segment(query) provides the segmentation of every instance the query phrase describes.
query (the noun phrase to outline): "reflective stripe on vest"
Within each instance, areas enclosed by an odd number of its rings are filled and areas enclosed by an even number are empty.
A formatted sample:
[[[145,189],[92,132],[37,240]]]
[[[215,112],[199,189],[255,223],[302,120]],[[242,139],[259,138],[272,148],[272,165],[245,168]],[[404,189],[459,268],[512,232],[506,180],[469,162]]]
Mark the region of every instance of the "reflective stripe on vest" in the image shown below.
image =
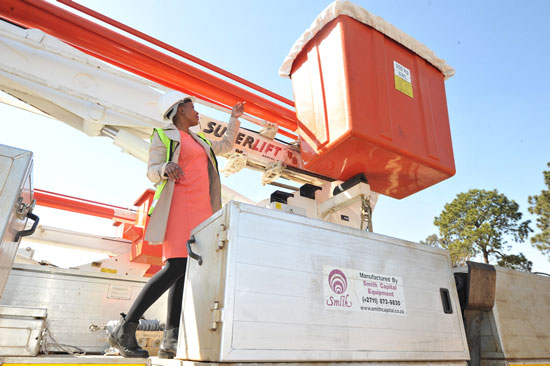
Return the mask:
[[[173,141],[165,134],[163,130],[159,128],[155,128],[151,136],[150,140],[152,141],[154,133],[156,131],[160,139],[164,145],[166,149],[166,162],[171,161],[173,154]],[[151,207],[149,208],[148,215],[151,216],[159,200],[161,194],[168,180],[164,180],[156,189]]]
[[[153,137],[155,130],[158,134],[160,139],[164,145],[167,151],[166,156],[166,162],[171,161],[173,154],[173,141],[165,134],[163,130],[159,128],[155,128],[153,133],[150,138],[152,142]],[[151,216],[158,202],[162,192],[168,180],[164,180],[159,186],[157,186],[151,206],[148,212],[148,215]],[[196,135],[202,140],[209,145],[210,149],[210,154],[214,163],[216,171],[219,175],[218,167],[218,163],[210,141],[206,138],[202,132]]]
[[[210,153],[213,163],[214,161],[215,168],[218,174],[219,174],[218,166],[218,162],[214,152],[212,148],[212,145],[210,141],[205,137],[203,132],[201,132],[197,134],[198,137],[210,146]]]

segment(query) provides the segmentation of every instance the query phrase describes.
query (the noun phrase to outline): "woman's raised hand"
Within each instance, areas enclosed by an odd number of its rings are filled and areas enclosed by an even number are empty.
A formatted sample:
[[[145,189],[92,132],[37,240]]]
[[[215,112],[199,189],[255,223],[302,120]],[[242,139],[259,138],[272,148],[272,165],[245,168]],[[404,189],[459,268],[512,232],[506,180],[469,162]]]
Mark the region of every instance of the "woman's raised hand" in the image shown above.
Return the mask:
[[[232,108],[231,117],[237,118],[241,116],[244,112],[244,104],[247,102],[239,102]]]

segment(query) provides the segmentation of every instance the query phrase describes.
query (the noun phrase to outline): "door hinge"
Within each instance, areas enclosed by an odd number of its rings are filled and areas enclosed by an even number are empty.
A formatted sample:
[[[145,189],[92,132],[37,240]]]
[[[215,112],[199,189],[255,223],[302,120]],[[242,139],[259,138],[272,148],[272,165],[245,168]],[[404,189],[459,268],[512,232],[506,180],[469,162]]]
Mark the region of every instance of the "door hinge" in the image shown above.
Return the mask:
[[[219,250],[224,249],[225,245],[228,240],[228,231],[223,223],[220,226],[220,230],[217,235],[218,239],[217,241],[217,245],[216,249]]]
[[[219,301],[214,301],[212,308],[210,309],[212,313],[212,321],[209,329],[214,331],[218,329],[218,324],[222,322],[222,309],[221,309]]]

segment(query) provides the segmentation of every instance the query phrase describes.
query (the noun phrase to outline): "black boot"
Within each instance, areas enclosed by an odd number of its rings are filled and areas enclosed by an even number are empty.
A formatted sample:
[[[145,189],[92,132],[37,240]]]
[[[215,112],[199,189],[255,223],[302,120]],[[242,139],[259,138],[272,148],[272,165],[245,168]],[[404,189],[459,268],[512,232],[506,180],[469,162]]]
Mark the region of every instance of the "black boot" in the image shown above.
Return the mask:
[[[137,342],[135,335],[135,333],[139,323],[135,322],[126,322],[124,314],[115,329],[109,334],[108,341],[111,346],[118,349],[121,355],[121,356],[129,358],[148,358],[149,356],[148,352],[140,347]]]
[[[168,329],[164,331],[163,341],[161,345],[159,350],[158,357],[164,359],[173,359],[176,354],[177,345],[178,341],[179,328],[171,328],[173,329]]]

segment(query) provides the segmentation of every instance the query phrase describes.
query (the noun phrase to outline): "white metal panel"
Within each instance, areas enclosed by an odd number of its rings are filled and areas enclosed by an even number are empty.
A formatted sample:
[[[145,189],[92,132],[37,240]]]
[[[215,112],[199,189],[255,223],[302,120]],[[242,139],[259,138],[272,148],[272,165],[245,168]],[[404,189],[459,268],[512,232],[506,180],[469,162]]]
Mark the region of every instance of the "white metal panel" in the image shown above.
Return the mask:
[[[189,263],[183,313],[186,321],[196,318],[195,328],[178,346],[187,352],[178,352],[178,358],[207,361],[329,361],[466,360],[469,356],[453,277],[447,252],[429,247],[299,216],[231,202],[223,211],[229,232],[229,241],[224,250],[215,250],[216,232],[211,226],[219,226],[219,220],[212,218],[195,229],[197,251],[203,256],[204,263],[201,267],[193,259]],[[401,296],[403,315],[362,310],[360,306],[347,309],[327,308],[328,268],[340,269],[347,274],[347,293],[354,302],[361,301],[363,288],[356,287],[365,283],[353,277],[355,273],[388,275],[402,282],[392,296]],[[199,298],[213,298],[198,279],[206,280],[211,288],[218,281],[220,302],[223,306],[222,324],[214,331],[199,328],[213,315],[206,304],[197,302]],[[439,288],[449,289],[453,314],[444,314]],[[219,341],[220,347],[216,352],[202,348],[205,342],[211,346]],[[210,276],[209,260],[217,270]],[[379,305],[377,309],[387,310],[389,305]],[[219,278],[218,270],[223,270],[225,277]],[[190,327],[184,320],[182,329]]]
[[[47,327],[58,343],[79,347],[87,352],[102,352],[109,347],[106,338],[107,334],[103,331],[92,332],[89,325],[105,326],[109,320],[119,320],[121,312],[127,312],[143,287],[148,280],[147,278],[106,273],[96,273],[86,272],[76,269],[66,269],[43,267],[35,265],[15,264],[10,274],[3,297],[0,301],[0,305],[36,307],[47,309],[48,313]],[[146,319],[157,319],[164,323],[166,315],[166,293],[144,314]]]
[[[224,306],[222,290],[224,278],[225,259],[224,252],[216,249],[217,235],[225,221],[220,211],[205,222],[210,225],[202,225],[201,238],[197,243],[192,245],[192,250],[200,253],[204,262],[197,271],[189,271],[190,266],[198,265],[195,260],[188,258],[188,263],[183,300],[183,305],[187,310],[182,313],[179,340],[182,347],[178,346],[177,353],[177,358],[192,358],[196,359],[204,357],[211,358],[216,358],[219,354],[221,340],[219,331],[212,331],[213,315],[212,309],[216,301],[221,302],[220,307]],[[211,245],[205,245],[203,237],[211,238]]]
[[[2,358],[3,365],[10,366],[20,366],[25,365],[32,366],[45,365],[43,366],[62,365],[74,366],[77,365],[96,365],[100,366],[109,365],[121,365],[125,366],[129,365],[142,366],[151,366],[151,358],[146,359],[142,358],[128,358],[98,355],[80,355],[76,354],[72,355],[64,354],[50,354],[48,355],[40,355],[36,357],[6,357]],[[176,366],[174,363],[172,366]],[[444,366],[448,365],[440,365]]]
[[[501,348],[504,358],[509,360],[528,359],[550,360],[550,278],[545,276],[532,274],[499,267],[495,267],[497,273],[496,280],[496,293],[495,304],[492,310],[495,324],[495,328],[485,332],[492,335]]]
[[[0,306],[0,356],[34,356],[38,355],[47,313],[46,309],[17,307]]]
[[[25,228],[26,219],[19,219],[16,215],[16,204],[21,196],[24,204],[30,204],[32,200],[32,154],[31,152],[2,145],[0,145],[0,297],[1,297],[20,242],[15,242],[15,237],[17,233]]]
[[[339,365],[358,366],[438,366],[465,366],[467,362],[463,361],[431,362],[424,364],[416,362],[399,361],[401,362],[363,362],[343,363]],[[171,359],[152,358],[151,361],[152,366],[204,366],[206,363],[200,362]],[[333,366],[338,365],[333,362],[298,362],[289,362],[279,363],[271,362],[269,363],[253,363],[254,366]],[[251,363],[224,362],[222,363],[209,363],[208,366],[251,366]],[[11,360],[6,358],[6,364]],[[488,365],[491,366],[504,366],[502,365]]]
[[[122,255],[129,252],[132,244],[130,240],[114,237],[107,237],[103,235],[97,235],[81,232],[43,225],[40,224],[33,235],[26,237],[26,242],[33,242],[38,243],[53,244],[60,247],[77,248],[92,252],[101,253],[110,256],[115,256]]]

